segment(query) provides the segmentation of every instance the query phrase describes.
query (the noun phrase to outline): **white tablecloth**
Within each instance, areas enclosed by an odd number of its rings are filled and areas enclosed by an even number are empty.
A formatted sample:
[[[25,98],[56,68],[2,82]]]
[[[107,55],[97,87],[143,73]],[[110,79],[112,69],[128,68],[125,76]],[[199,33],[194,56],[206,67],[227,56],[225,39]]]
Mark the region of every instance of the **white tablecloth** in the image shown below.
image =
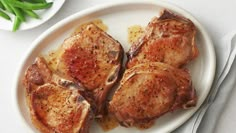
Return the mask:
[[[64,4],[62,9],[51,19],[46,23],[32,30],[22,31],[14,33],[6,31],[0,31],[0,60],[1,62],[0,69],[0,128],[1,132],[8,133],[23,133],[27,132],[26,128],[16,119],[12,105],[12,101],[13,97],[12,92],[12,87],[14,75],[17,68],[20,60],[29,46],[30,46],[32,41],[38,37],[44,31],[54,24],[72,14],[94,5],[100,4],[102,3],[111,2],[111,0],[66,0],[65,4]],[[222,37],[226,34],[233,30],[236,30],[236,0],[173,0],[165,0],[183,8],[188,11],[200,21],[205,27],[212,38],[214,43],[217,44]],[[234,133],[236,129],[236,115],[230,115],[236,113],[236,90],[233,90],[230,96],[227,105],[220,118],[220,120],[217,124],[216,132],[219,133],[225,132],[230,133]],[[115,1],[122,1],[120,0],[112,0]]]

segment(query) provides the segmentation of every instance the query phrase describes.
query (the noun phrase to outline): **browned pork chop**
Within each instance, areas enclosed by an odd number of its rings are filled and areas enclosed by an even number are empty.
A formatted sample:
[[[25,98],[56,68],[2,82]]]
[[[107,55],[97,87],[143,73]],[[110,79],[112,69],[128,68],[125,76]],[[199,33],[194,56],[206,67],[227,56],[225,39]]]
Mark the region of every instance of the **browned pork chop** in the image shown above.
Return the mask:
[[[198,50],[195,43],[195,39],[196,29],[193,23],[189,20],[180,16],[178,16],[166,10],[164,10],[162,14],[159,18],[155,18],[150,22],[146,28],[145,34],[136,42],[133,44],[127,54],[128,56],[127,68],[130,68],[136,65],[141,63],[152,62],[161,62],[169,64],[176,67],[180,67],[187,63],[198,55]]]
[[[30,112],[33,124],[43,133],[89,133],[89,122],[91,121],[92,115],[90,105],[83,97],[80,93],[78,86],[74,83],[70,81],[63,79],[52,73],[52,72],[48,67],[45,60],[42,58],[37,58],[34,64],[30,65],[25,74],[24,80],[24,84],[26,88],[26,92],[28,104],[30,108]]]
[[[85,88],[85,98],[92,100],[93,105],[95,105],[94,110],[96,116],[100,116],[104,114],[104,107],[106,98],[108,93],[112,87],[116,82],[118,78],[121,67],[123,56],[123,49],[118,41],[115,40],[105,32],[100,29],[94,24],[90,24],[77,34],[65,40],[62,47],[62,53],[60,57],[60,62],[57,69],[58,72],[65,77],[74,81],[79,84]]]
[[[160,63],[152,63],[140,64],[133,67],[129,69],[125,72],[120,85],[109,104],[109,109],[112,114],[114,114],[117,119],[122,125],[127,127],[132,126],[143,125],[141,124],[151,123],[154,119],[159,117],[168,112],[173,111],[179,108],[183,108],[184,109],[195,106],[197,101],[195,89],[192,88],[190,76],[188,72],[184,70],[175,68],[167,64]]]

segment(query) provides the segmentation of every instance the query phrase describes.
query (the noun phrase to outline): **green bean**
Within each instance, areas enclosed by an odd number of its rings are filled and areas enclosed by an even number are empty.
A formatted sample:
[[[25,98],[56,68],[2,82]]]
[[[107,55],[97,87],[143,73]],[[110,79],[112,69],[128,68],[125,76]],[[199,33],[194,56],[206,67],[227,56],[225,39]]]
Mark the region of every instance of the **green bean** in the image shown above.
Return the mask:
[[[16,16],[14,21],[13,28],[13,32],[17,31],[19,28],[21,24],[21,21],[19,17],[17,16]]]
[[[45,0],[34,0],[42,3],[47,3],[47,1]]]
[[[1,1],[0,2],[0,8],[4,10],[5,10],[5,8]]]
[[[47,3],[46,0],[24,0],[31,3]]]
[[[16,16],[15,17],[13,27],[13,29],[12,29],[14,32],[18,30],[22,22],[26,21],[25,15],[26,15],[33,18],[39,19],[39,15],[35,12],[34,11],[34,10],[38,10],[50,8],[53,4],[53,2],[48,2],[45,0],[0,0],[0,17],[1,17],[7,20],[11,20],[11,19],[7,13],[11,13]],[[4,10],[6,11],[3,11]]]
[[[18,8],[11,5],[9,5],[12,10],[13,10],[15,14],[21,21],[25,22],[26,20],[23,13],[22,13],[21,9]]]
[[[6,0],[0,0],[3,5],[6,9],[8,12],[9,10],[9,12],[14,14],[14,12],[11,8],[9,4]]]
[[[23,9],[36,10],[44,9],[49,8],[52,6],[53,2],[45,3],[37,3],[23,2],[12,0],[7,0],[10,2],[8,3],[14,6],[14,7],[18,7]]]
[[[29,16],[33,18],[39,19],[39,17],[34,11],[25,9],[22,9],[23,12]]]
[[[7,20],[11,20],[11,18],[4,12],[0,10],[0,16],[3,18]]]

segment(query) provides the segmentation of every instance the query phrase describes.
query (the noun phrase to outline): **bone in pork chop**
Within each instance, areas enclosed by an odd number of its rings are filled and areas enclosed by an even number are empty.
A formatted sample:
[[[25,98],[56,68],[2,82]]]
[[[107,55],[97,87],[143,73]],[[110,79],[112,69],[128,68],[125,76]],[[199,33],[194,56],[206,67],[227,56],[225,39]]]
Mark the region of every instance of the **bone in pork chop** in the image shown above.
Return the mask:
[[[195,106],[197,99],[195,91],[192,86],[190,77],[189,73],[185,70],[179,69],[163,63],[156,63],[152,63],[140,64],[135,66],[129,69],[125,72],[120,85],[109,104],[109,110],[117,119],[122,125],[127,127],[134,126],[143,125],[151,122],[155,119],[165,114],[165,113],[173,111],[180,108],[184,109]]]
[[[120,73],[121,65],[123,57],[123,49],[118,41],[115,40],[105,32],[100,29],[94,24],[90,24],[77,34],[65,40],[62,46],[63,51],[60,57],[60,62],[58,66],[57,70],[64,78],[70,79],[84,87],[84,95],[87,100],[93,105],[95,115],[100,116],[104,114],[104,108],[106,101],[107,96],[112,87],[116,82]]]
[[[169,64],[175,67],[180,67],[184,65],[194,58],[198,56],[198,50],[195,43],[195,39],[196,29],[193,23],[189,20],[180,16],[174,14],[166,10],[165,9],[160,17],[156,17],[150,22],[146,28],[145,34],[137,41],[132,45],[127,54],[128,56],[128,61],[126,65],[127,68],[130,68],[138,64],[149,62],[161,62]]]
[[[44,58],[38,57],[35,62],[35,63],[28,67],[23,81],[26,88],[26,92],[28,104],[30,109],[31,118],[33,123],[41,132],[46,133],[89,133],[89,124],[92,118],[92,114],[90,105],[79,92],[80,88],[74,83],[70,81],[61,78],[52,72],[48,67]]]

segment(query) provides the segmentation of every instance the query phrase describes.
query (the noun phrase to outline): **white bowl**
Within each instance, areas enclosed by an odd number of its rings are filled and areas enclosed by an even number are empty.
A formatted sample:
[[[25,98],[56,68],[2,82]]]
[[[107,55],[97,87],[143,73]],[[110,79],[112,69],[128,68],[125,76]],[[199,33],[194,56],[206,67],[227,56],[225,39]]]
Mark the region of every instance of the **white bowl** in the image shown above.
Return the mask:
[[[59,10],[62,6],[64,4],[65,0],[47,0],[47,2],[53,2],[53,6],[48,9],[39,10],[35,11],[40,17],[40,19],[35,19],[28,16],[26,18],[26,22],[22,22],[18,30],[25,30],[34,28],[44,23],[54,16]],[[13,27],[14,19],[15,16],[9,13],[8,14],[11,18],[12,21],[9,21],[2,18],[0,18],[0,28],[1,30],[5,30],[12,31]]]

